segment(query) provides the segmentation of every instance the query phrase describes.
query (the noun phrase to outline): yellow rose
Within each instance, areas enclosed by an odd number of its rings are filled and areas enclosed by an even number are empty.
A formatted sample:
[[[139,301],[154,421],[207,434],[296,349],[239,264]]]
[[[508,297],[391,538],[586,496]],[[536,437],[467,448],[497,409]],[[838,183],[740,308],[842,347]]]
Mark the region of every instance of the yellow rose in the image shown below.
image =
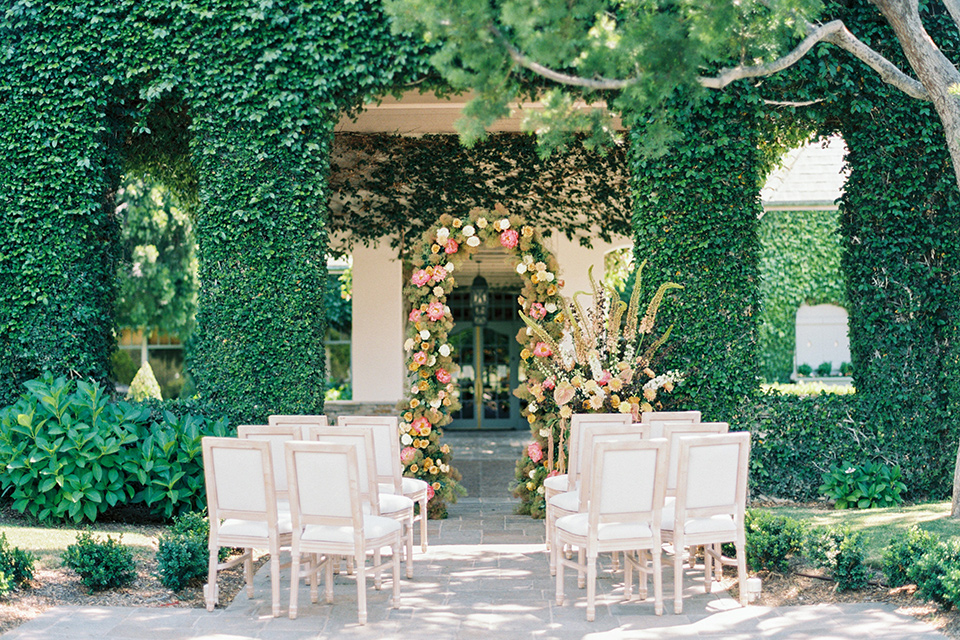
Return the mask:
[[[421,350],[425,351],[429,350],[429,346],[430,346],[428,342],[421,342],[420,346],[421,348]]]
[[[449,453],[450,452],[450,448],[448,444],[445,444],[441,446],[441,452],[445,454]]]
[[[412,362],[408,365],[408,369],[411,371],[415,371],[420,367],[418,366],[421,366],[414,362]]]
[[[438,482],[434,482],[431,486],[435,491],[440,489],[441,488],[441,484]]]
[[[521,233],[523,237],[528,237],[526,238],[532,237],[534,233],[534,229],[531,227],[526,225],[522,227]]]
[[[409,407],[410,405],[410,408],[416,408],[418,407],[420,403],[419,399],[415,398],[410,401]]]
[[[412,421],[414,416],[412,412],[406,412],[403,417],[405,421],[410,422]]]
[[[557,287],[555,285],[551,284],[547,287],[546,292],[548,296],[552,296],[556,295],[557,291]]]
[[[526,485],[528,491],[532,491],[535,490],[535,484],[532,482],[528,482]]]
[[[454,218],[452,222],[452,226],[456,228],[458,228],[462,226],[462,220],[458,218]]]
[[[437,475],[439,472],[439,470],[437,466],[431,466],[429,469],[429,473],[433,475]]]
[[[520,355],[522,359],[526,360],[530,358],[532,356],[532,352],[529,349],[526,348],[522,349],[522,350]]]
[[[418,388],[422,391],[423,391],[427,390],[429,386],[427,382],[425,380],[421,380],[418,384]]]
[[[640,408],[641,412],[645,413],[648,412],[653,411],[653,407],[648,403],[644,402],[644,403],[640,404]]]
[[[536,415],[531,413],[527,415],[527,417],[528,423],[533,424],[536,420]]]
[[[433,466],[433,462],[432,458],[425,458],[423,462],[423,466],[426,468]]]
[[[412,473],[416,473],[419,469],[418,465],[416,464],[412,464],[409,469]]]
[[[450,406],[451,404],[451,402],[449,398],[444,398],[442,401],[443,406]]]
[[[441,249],[440,245],[436,244],[433,244],[431,248],[431,252],[434,254],[438,254],[439,253]]]
[[[613,394],[610,398],[611,405],[613,409],[618,409],[620,405],[620,400],[618,396]]]
[[[530,276],[530,281],[534,283],[535,284],[539,281],[538,277],[536,273],[535,273]]]

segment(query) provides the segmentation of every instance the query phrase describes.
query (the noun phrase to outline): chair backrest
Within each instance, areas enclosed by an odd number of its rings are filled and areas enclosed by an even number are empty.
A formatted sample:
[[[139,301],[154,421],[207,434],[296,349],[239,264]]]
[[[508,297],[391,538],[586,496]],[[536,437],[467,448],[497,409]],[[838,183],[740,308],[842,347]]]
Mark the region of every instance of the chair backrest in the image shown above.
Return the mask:
[[[287,471],[290,482],[291,512],[294,527],[297,532],[306,524],[322,524],[338,526],[349,526],[362,530],[362,510],[361,506],[359,458],[357,448],[350,444],[335,444],[324,442],[291,441],[284,445]]]
[[[642,423],[651,425],[651,437],[663,437],[663,425],[667,423],[676,424],[695,424],[701,422],[701,412],[697,411],[657,412],[644,412],[641,416]]]
[[[240,425],[237,429],[237,434],[239,439],[268,442],[270,446],[277,498],[288,499],[288,485],[286,473],[286,464],[284,448],[284,443],[293,440],[302,440],[300,425]]]
[[[729,431],[729,423],[721,422],[709,422],[678,424],[668,422],[663,424],[663,436],[668,442],[668,458],[667,495],[672,496],[676,495],[679,472],[679,442],[681,438],[700,435],[723,434]]]
[[[215,535],[221,519],[232,518],[266,522],[269,530],[276,530],[277,510],[270,443],[234,438],[208,436],[202,439],[202,450],[210,527]]]
[[[402,474],[402,467],[400,461],[399,432],[399,424],[397,416],[340,416],[337,422],[338,426],[367,428],[372,432],[374,445],[374,458],[378,483],[388,484],[394,488],[394,493],[401,494]]]
[[[591,424],[586,428],[580,458],[581,464],[579,468],[580,483],[585,477],[590,477],[593,457],[593,451],[597,443],[622,441],[633,442],[646,439],[649,432],[649,426],[636,423],[632,423],[628,425],[614,424]]]
[[[745,509],[749,465],[750,435],[748,431],[713,435],[684,437],[679,440],[679,478],[677,490],[676,518],[681,523],[690,518],[708,517],[719,514],[730,514],[742,521]]]
[[[632,424],[632,416],[628,414],[572,414],[570,421],[570,435],[568,443],[568,484],[571,489],[575,487],[580,478],[581,457],[580,453],[583,449],[587,429],[596,425],[619,425],[626,427]]]
[[[306,427],[305,439],[309,441],[340,445],[349,445],[357,448],[357,458],[359,477],[359,489],[361,498],[370,508],[370,514],[379,515],[379,494],[373,455],[374,448],[372,432],[368,428],[360,427],[345,427],[328,425]]]
[[[603,522],[647,522],[655,530],[659,528],[666,483],[666,441],[662,439],[646,440],[618,440],[597,442],[593,451],[590,477],[584,479],[580,497],[582,511],[589,513],[590,531],[589,535],[595,540],[598,525]]]
[[[286,425],[299,426],[321,426],[329,424],[326,415],[270,415],[268,418],[268,424],[272,426]]]

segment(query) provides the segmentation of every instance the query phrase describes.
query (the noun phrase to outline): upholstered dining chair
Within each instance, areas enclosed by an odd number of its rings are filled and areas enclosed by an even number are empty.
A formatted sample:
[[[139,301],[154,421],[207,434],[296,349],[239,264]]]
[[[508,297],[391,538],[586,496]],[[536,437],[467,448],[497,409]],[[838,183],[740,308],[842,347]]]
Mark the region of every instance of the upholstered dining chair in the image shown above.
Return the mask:
[[[241,439],[268,442],[270,447],[275,484],[275,490],[277,497],[279,510],[289,512],[289,501],[285,454],[283,446],[285,442],[302,439],[301,429],[299,425],[286,424],[278,425],[241,425],[237,427],[237,436]]]
[[[656,438],[663,437],[663,425],[670,424],[680,425],[701,423],[701,411],[678,411],[676,412],[644,412],[641,416],[641,423],[651,425],[651,437]]]
[[[682,437],[677,444],[679,467],[675,501],[664,508],[662,527],[664,541],[673,543],[675,577],[674,611],[678,614],[682,612],[682,591],[683,573],[682,548],[704,545],[704,586],[707,593],[711,591],[713,575],[713,561],[716,560],[718,573],[723,564],[737,564],[741,605],[747,605],[745,534],[744,520],[747,488],[750,441],[750,434],[745,432]],[[735,543],[737,560],[726,560],[720,553],[720,545],[725,542]]]
[[[399,425],[397,417],[393,416],[340,416],[337,425],[366,427],[372,430],[374,436],[375,458],[380,491],[404,496],[419,504],[419,513],[415,515],[415,520],[420,522],[420,535],[421,551],[426,552],[428,545],[427,520],[429,495],[427,483],[419,478],[406,477],[402,475],[402,466],[400,462]]]
[[[270,415],[268,418],[268,425],[274,426],[285,425],[304,427],[311,426],[323,426],[328,424],[327,416],[323,415]]]
[[[330,425],[307,427],[307,440],[343,444],[350,444],[357,447],[359,459],[361,496],[370,504],[370,513],[394,519],[400,523],[406,544],[404,548],[404,561],[407,578],[413,578],[413,536],[414,502],[405,496],[380,492],[377,480],[373,431],[366,427]]]
[[[563,555],[563,547],[553,544],[556,533],[556,523],[558,518],[579,512],[581,492],[580,487],[582,480],[589,471],[592,451],[596,443],[605,441],[620,440],[638,441],[645,438],[649,433],[649,425],[629,423],[595,422],[590,421],[579,424],[579,439],[580,443],[578,459],[580,463],[576,469],[570,471],[579,478],[574,489],[553,496],[547,503],[547,535],[551,576],[555,573],[558,555]]]
[[[205,437],[201,440],[210,528],[208,543],[209,556],[208,579],[204,592],[206,608],[211,612],[218,602],[217,572],[243,562],[248,596],[253,596],[252,552],[254,548],[269,549],[273,616],[280,614],[280,547],[292,544],[292,525],[289,514],[278,514],[271,449],[269,442],[216,437]],[[220,547],[239,547],[244,549],[244,554],[221,564],[218,558]]]
[[[577,570],[579,576],[586,575],[587,599],[587,621],[595,619],[596,565],[598,553],[623,551],[628,559],[625,563],[625,596],[630,598],[632,586],[632,571],[635,567],[644,575],[653,574],[655,614],[662,615],[663,608],[660,524],[666,477],[666,441],[659,439],[642,441],[617,439],[595,443],[591,455],[590,472],[584,474],[579,499],[579,512],[559,518],[556,523],[556,547],[566,544],[577,547],[577,560],[568,560],[559,553],[556,577],[556,603],[562,606],[564,598],[564,566]],[[641,582],[641,596],[646,597],[646,577]],[[631,552],[638,552],[639,562]]]
[[[552,545],[551,534],[551,526],[552,522],[550,500],[558,494],[574,490],[579,480],[578,473],[580,453],[582,446],[581,424],[602,424],[627,425],[631,424],[631,416],[627,414],[573,414],[570,419],[570,429],[567,444],[568,451],[567,460],[567,473],[547,477],[543,483],[546,508],[545,512],[546,544],[549,551]]]
[[[400,582],[401,526],[396,520],[365,512],[361,487],[363,474],[359,460],[364,456],[355,445],[326,442],[312,442],[294,441],[285,444],[291,499],[292,527],[293,532],[291,549],[292,561],[289,618],[297,618],[301,555],[306,553],[326,557],[322,565],[325,570],[325,598],[328,603],[333,602],[333,566],[329,558],[336,556],[352,557],[356,568],[358,615],[360,625],[367,623],[366,584],[368,552],[374,551],[373,571],[375,588],[380,589],[380,572],[389,565],[392,569],[393,590],[392,607],[398,609],[400,602]],[[311,600],[317,601],[316,571],[311,571]],[[380,550],[390,546],[392,553],[389,561],[380,563]]]

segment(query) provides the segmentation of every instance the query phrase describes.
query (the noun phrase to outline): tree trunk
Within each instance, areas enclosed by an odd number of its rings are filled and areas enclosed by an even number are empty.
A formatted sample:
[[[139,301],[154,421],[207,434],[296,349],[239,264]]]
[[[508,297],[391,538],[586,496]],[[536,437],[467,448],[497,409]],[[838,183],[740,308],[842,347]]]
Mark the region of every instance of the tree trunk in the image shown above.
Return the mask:
[[[958,449],[958,453],[957,462],[955,466],[955,473],[953,486],[952,503],[951,516],[955,518],[960,518],[960,449]]]

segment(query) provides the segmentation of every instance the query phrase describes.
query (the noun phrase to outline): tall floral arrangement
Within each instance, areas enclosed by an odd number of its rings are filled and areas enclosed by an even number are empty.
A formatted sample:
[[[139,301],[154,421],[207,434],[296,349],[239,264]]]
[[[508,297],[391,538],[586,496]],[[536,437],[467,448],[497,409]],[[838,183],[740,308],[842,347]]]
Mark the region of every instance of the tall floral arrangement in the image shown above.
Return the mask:
[[[430,488],[429,516],[435,518],[446,516],[446,504],[464,493],[459,483],[461,476],[452,464],[452,453],[448,445],[441,443],[443,427],[451,422],[451,414],[460,407],[458,385],[454,379],[457,372],[454,348],[447,340],[454,323],[446,300],[456,285],[454,276],[460,265],[481,246],[505,248],[524,285],[518,300],[522,314],[543,320],[558,314],[563,303],[559,295],[560,282],[556,258],[543,246],[539,231],[498,204],[494,210],[476,209],[463,218],[444,214],[422,237],[411,253],[412,272],[405,287],[405,296],[410,305],[405,346],[409,381],[407,397],[402,403],[400,424],[401,456],[405,474],[425,480]],[[528,357],[537,344],[532,328],[517,335]],[[529,367],[529,356],[523,364]]]
[[[623,303],[616,292],[599,287],[590,272],[593,294],[592,305],[582,306],[577,295],[563,299],[556,315],[527,311],[520,313],[527,327],[522,331],[532,343],[521,355],[527,362],[527,382],[514,393],[527,402],[525,413],[532,430],[533,440],[524,450],[518,463],[514,494],[521,499],[520,511],[539,517],[544,511],[543,482],[547,476],[565,471],[569,418],[575,413],[626,413],[639,420],[641,413],[659,408],[661,393],[670,391],[684,379],[678,371],[657,374],[653,368],[654,355],[669,337],[672,326],[656,338],[654,328],[658,310],[667,292],[682,286],[670,282],[661,284],[641,316],[639,304],[641,265],[629,304]]]

